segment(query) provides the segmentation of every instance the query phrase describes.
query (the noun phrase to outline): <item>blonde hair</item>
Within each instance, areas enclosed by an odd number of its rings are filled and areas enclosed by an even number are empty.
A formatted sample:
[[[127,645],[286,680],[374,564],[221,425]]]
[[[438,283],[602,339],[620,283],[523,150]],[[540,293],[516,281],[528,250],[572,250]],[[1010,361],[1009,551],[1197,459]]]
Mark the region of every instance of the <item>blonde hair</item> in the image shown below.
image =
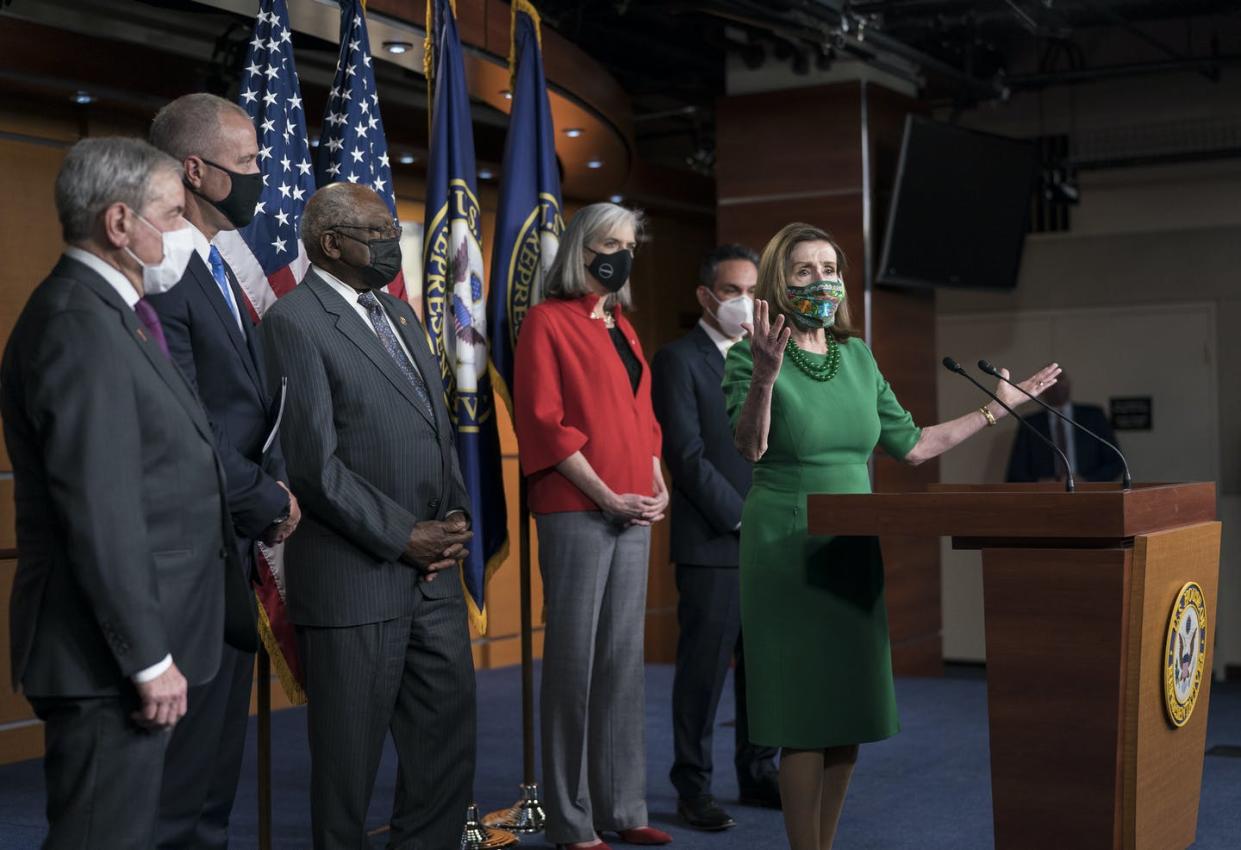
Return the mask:
[[[592,291],[586,278],[587,272],[583,253],[589,243],[608,234],[623,224],[631,224],[637,239],[641,238],[645,217],[641,210],[633,210],[610,203],[597,203],[582,208],[572,217],[561,236],[556,257],[544,280],[543,297],[555,299],[574,299],[587,295]],[[632,308],[631,279],[617,293],[606,295],[605,308],[609,309],[618,304],[627,311]]]
[[[847,268],[847,260],[843,251],[833,237],[827,232],[810,224],[795,222],[785,226],[773,236],[764,249],[760,258],[755,298],[765,300],[776,312],[785,316],[787,322],[791,322],[795,311],[787,292],[788,282],[792,267],[792,252],[797,245],[806,242],[827,242],[835,251],[841,277]],[[833,326],[828,329],[838,342],[844,342],[853,337],[857,337],[861,334],[853,325],[846,296],[840,303],[837,309]]]

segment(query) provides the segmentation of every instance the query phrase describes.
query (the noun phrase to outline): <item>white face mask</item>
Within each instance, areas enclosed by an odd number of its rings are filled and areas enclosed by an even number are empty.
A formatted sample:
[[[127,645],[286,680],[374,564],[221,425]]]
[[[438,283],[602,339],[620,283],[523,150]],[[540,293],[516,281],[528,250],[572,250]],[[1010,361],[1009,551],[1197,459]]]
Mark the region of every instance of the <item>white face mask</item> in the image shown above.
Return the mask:
[[[741,327],[741,323],[753,324],[753,318],[754,300],[748,296],[741,296],[723,301],[717,298],[711,290],[707,289],[708,294],[718,303],[715,317],[722,331],[727,337],[735,339],[740,337],[745,333],[745,329]]]
[[[139,220],[161,235],[163,246],[163,259],[157,264],[148,264],[139,259],[128,247],[123,248],[142,268],[144,296],[164,293],[173,288],[183,278],[195,248],[193,228],[188,226],[175,230],[161,232],[140,215],[136,214]]]

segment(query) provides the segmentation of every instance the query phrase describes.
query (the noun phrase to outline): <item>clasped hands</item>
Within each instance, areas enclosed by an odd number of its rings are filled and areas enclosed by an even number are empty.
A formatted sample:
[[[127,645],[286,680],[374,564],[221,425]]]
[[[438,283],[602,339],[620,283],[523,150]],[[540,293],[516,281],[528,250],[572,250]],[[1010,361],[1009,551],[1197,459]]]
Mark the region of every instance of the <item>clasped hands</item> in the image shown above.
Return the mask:
[[[465,546],[473,537],[465,514],[459,511],[451,514],[444,520],[432,520],[417,522],[413,528],[402,560],[420,570],[424,581],[433,581],[440,571],[451,567],[469,555]]]
[[[636,526],[649,526],[663,519],[670,499],[657,457],[654,461],[653,496],[647,496],[631,493],[619,494],[609,491],[600,507],[605,516],[616,524],[625,527]]]

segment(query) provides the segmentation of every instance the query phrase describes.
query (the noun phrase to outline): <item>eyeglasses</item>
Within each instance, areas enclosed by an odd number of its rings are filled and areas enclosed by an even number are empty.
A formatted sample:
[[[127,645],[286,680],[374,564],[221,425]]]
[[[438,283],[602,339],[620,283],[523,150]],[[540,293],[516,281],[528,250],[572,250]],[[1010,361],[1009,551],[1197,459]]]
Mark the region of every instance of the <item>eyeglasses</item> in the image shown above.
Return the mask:
[[[332,227],[333,230],[341,229],[356,230],[364,230],[371,234],[373,238],[387,239],[396,238],[400,238],[403,232],[402,226],[396,220],[382,226],[368,225],[359,225],[339,224]]]

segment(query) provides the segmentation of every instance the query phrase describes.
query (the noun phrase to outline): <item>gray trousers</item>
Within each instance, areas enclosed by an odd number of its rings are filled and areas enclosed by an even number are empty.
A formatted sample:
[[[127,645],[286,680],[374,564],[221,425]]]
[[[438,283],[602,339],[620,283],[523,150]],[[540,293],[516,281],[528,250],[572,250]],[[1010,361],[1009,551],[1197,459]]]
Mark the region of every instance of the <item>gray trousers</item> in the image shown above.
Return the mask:
[[[539,556],[546,609],[546,624],[541,687],[541,731],[548,841],[554,844],[591,841],[599,830],[620,830],[648,824],[645,794],[644,624],[650,537],[650,527],[618,528],[597,512],[569,512],[538,515]]]

